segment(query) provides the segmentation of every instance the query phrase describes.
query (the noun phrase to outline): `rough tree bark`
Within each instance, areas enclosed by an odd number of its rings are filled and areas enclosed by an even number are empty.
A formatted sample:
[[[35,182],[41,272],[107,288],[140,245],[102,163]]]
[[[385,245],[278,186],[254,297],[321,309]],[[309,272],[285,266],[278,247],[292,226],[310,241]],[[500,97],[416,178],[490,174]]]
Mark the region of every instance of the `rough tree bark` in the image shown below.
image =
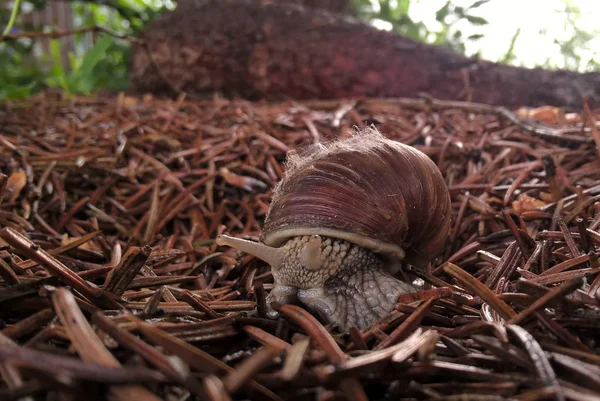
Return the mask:
[[[346,14],[353,14],[352,0],[257,0],[256,2],[264,6],[271,4],[290,5],[298,5],[308,8],[323,10],[335,13]],[[179,8],[184,7],[191,6],[191,9],[198,7],[200,4],[205,2],[205,0],[181,0],[177,2]],[[115,1],[113,0],[86,0],[89,1]]]
[[[198,96],[217,90],[227,96],[236,95],[251,99],[374,97],[412,97],[425,92],[439,99],[467,100],[510,107],[549,105],[579,107],[583,96],[596,105],[600,96],[600,74],[579,74],[573,72],[518,68],[464,57],[443,48],[424,44],[377,29],[350,17],[295,5],[256,0],[195,0],[149,24],[140,35],[148,44],[152,59],[142,47],[134,45],[131,81],[136,91],[163,92],[177,88]]]
[[[263,0],[263,3],[270,1],[274,3],[285,4],[300,4],[307,7],[325,10],[332,12],[348,14],[352,12],[351,0]]]

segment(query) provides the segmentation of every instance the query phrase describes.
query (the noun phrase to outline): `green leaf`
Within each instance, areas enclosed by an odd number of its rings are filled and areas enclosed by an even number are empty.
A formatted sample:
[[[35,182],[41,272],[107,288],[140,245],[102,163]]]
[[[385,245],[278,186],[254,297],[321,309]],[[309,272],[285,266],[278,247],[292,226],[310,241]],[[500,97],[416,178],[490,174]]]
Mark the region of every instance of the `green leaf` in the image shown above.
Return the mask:
[[[98,80],[94,72],[94,68],[105,60],[107,50],[113,42],[113,37],[104,34],[98,41],[84,56],[82,60],[75,64],[78,68],[74,68],[69,75],[67,80],[72,91],[77,93],[88,94],[92,92],[95,88]]]
[[[4,84],[0,90],[0,100],[6,98],[10,100],[14,100],[23,99],[29,96],[34,88],[36,87],[36,82],[32,82],[25,85],[20,86],[16,85],[11,85],[5,86]]]
[[[399,14],[407,14],[409,10],[410,6],[411,0],[399,0],[397,3],[397,7],[396,7],[399,12]]]
[[[470,15],[465,15],[464,18],[465,18],[471,23],[475,25],[484,25],[488,24],[488,21],[482,17]]]
[[[515,52],[514,54],[515,45],[516,41],[519,36],[521,32],[521,28],[518,28],[511,40],[509,48],[505,54],[499,61],[502,63],[509,63],[509,62],[514,60],[515,58]]]
[[[69,52],[68,55],[70,66],[70,70],[73,71],[77,70],[79,67],[79,60],[75,55],[73,52]]]
[[[438,22],[443,22],[446,17],[448,16],[450,9],[451,2],[449,0],[444,6],[437,11],[435,17]]]
[[[478,0],[480,1],[476,1],[475,3],[468,7],[468,9],[471,9],[480,7],[480,6],[485,4],[489,2],[491,0]]]
[[[454,10],[454,14],[455,14],[460,18],[465,18],[467,15],[464,7],[455,7]]]
[[[94,47],[87,52],[84,57],[80,68],[78,72],[83,76],[90,75],[94,67],[102,60],[106,53],[106,51],[113,42],[114,38],[108,35],[103,35],[94,46]]]
[[[469,36],[468,35],[467,39],[472,40],[476,40],[480,39],[486,35],[480,34],[473,34]]]
[[[51,55],[54,63],[50,71],[51,73],[49,78],[53,78],[56,82],[62,89],[68,93],[70,93],[70,88],[67,81],[64,69],[62,63],[60,52],[60,43],[57,39],[53,39],[50,41],[50,45]]]

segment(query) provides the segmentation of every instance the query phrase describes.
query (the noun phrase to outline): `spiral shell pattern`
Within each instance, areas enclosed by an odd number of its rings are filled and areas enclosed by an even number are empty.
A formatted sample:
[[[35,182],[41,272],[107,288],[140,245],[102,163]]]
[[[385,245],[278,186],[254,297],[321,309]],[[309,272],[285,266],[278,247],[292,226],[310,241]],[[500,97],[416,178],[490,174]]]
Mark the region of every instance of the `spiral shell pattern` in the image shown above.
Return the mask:
[[[271,205],[265,221],[261,242],[271,246],[278,246],[293,236],[317,234],[346,240],[393,259],[405,259],[408,263],[418,266],[424,265],[442,252],[450,227],[451,208],[449,192],[442,175],[436,165],[427,155],[413,147],[386,138],[373,127],[345,139],[310,147],[304,153],[292,152],[288,157],[285,177],[274,189]]]

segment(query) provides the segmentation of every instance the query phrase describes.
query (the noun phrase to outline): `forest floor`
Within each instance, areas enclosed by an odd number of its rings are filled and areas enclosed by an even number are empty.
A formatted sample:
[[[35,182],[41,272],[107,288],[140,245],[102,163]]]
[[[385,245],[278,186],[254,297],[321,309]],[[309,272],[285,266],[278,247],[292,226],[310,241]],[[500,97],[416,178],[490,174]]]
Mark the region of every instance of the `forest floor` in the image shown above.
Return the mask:
[[[473,400],[600,400],[600,263],[600,135],[592,121],[600,120],[600,111],[565,115],[552,108],[514,111],[462,103],[420,99],[256,103],[219,99],[197,101],[126,97],[70,98],[49,91],[22,102],[0,104],[0,399],[103,400],[109,394],[117,400],[259,399],[310,400],[350,399]],[[297,306],[281,306],[278,320],[265,318],[265,298],[273,283],[267,264],[230,248],[218,248],[213,241],[220,232],[257,239],[270,199],[270,189],[283,176],[286,151],[313,143],[330,140],[371,124],[389,137],[414,146],[434,159],[446,179],[453,203],[452,227],[444,254],[423,271],[411,271],[425,283],[424,291],[401,297],[393,314],[372,327],[343,334]]]

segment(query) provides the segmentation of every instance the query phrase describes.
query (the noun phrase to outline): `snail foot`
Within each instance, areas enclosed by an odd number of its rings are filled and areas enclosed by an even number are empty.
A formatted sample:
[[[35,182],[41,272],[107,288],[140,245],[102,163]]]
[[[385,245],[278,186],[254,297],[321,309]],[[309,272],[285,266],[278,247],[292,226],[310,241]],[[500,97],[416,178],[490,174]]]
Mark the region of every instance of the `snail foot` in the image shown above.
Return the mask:
[[[269,318],[275,319],[279,317],[279,313],[271,305],[272,303],[287,304],[298,304],[297,291],[299,290],[295,287],[283,285],[275,284],[270,292],[266,298],[267,309],[266,316]]]
[[[411,284],[402,281],[395,278],[383,269],[362,269],[351,271],[344,271],[326,281],[325,286],[320,288],[301,289],[297,291],[297,299],[311,309],[317,311],[326,316],[330,323],[338,326],[340,330],[346,332],[353,326],[361,330],[366,328],[387,315],[394,310],[396,301],[401,294],[415,291],[415,287]]]

